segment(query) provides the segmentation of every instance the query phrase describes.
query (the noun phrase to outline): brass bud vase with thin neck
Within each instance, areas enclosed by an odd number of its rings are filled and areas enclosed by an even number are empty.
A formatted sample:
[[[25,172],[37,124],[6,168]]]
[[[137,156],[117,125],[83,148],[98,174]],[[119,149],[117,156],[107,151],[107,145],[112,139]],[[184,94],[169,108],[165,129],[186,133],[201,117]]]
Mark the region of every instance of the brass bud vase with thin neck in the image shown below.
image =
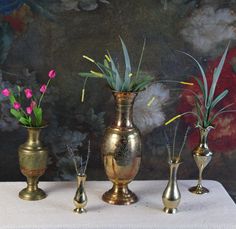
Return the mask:
[[[76,176],[78,177],[77,178],[78,186],[74,199],[74,203],[76,207],[74,210],[74,212],[79,214],[87,212],[85,208],[87,204],[87,200],[88,201],[84,186],[86,179],[86,175],[84,174],[80,174]]]
[[[178,162],[180,161],[175,159],[169,162],[170,170],[170,175],[169,180],[167,186],[164,191],[162,196],[162,200],[164,205],[164,207],[163,211],[170,214],[174,214],[177,212],[177,208],[179,204],[181,199],[181,195],[178,187],[177,180],[177,173],[179,166],[182,162]]]
[[[204,168],[208,165],[212,158],[213,153],[209,150],[207,142],[207,139],[209,131],[214,127],[211,126],[209,126],[206,128],[199,127],[200,133],[200,145],[194,150],[192,154],[195,161],[199,170],[199,174],[198,183],[196,186],[190,188],[189,191],[195,194],[205,194],[209,192],[210,191],[206,188],[202,186],[202,175]]]
[[[27,187],[20,191],[19,196],[21,199],[28,200],[40,200],[45,198],[46,196],[45,192],[42,189],[38,188],[38,181],[39,177],[43,175],[45,172],[47,164],[48,150],[40,143],[40,133],[43,127],[37,128],[31,127],[27,127],[28,134],[28,138],[26,142],[20,146],[18,151],[19,157],[19,161],[21,173],[27,178]]]
[[[132,118],[132,114],[133,104],[137,93],[127,92],[114,92],[113,95],[115,99],[116,105],[116,112],[115,121],[112,126],[108,127],[106,130],[101,149],[106,173],[109,179],[113,183],[113,187],[103,195],[102,199],[106,202],[111,204],[120,205],[128,205],[136,202],[138,199],[136,195],[128,189],[128,184],[133,180],[137,173],[139,169],[141,160],[141,139],[139,130],[134,126]]]

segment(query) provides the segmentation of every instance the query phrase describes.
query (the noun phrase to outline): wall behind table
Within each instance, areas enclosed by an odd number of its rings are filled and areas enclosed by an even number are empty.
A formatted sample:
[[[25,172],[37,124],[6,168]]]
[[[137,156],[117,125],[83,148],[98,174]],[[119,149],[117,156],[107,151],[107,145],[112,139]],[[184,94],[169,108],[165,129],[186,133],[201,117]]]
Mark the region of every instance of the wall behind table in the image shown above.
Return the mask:
[[[31,86],[36,90],[47,78],[47,72],[54,67],[58,73],[57,77],[51,86],[50,93],[45,102],[47,116],[50,124],[44,135],[44,141],[50,149],[49,169],[43,179],[50,180],[63,180],[74,179],[73,163],[66,156],[64,147],[66,143],[80,144],[81,151],[85,151],[87,139],[90,138],[92,143],[92,154],[88,169],[88,179],[106,179],[103,169],[100,154],[100,144],[102,135],[105,128],[111,121],[114,114],[114,105],[111,93],[106,86],[103,80],[88,80],[85,103],[80,103],[80,97],[83,80],[78,76],[78,72],[90,70],[92,66],[81,57],[85,54],[101,61],[104,54],[104,50],[109,49],[118,59],[122,57],[121,48],[118,36],[121,35],[128,47],[134,66],[137,66],[144,36],[147,42],[142,69],[158,79],[183,80],[187,81],[191,80],[190,76],[199,74],[193,62],[184,56],[175,52],[175,50],[183,50],[195,56],[207,70],[212,67],[219,56],[223,51],[228,40],[232,40],[230,52],[227,58],[227,67],[222,75],[220,85],[226,87],[231,90],[226,102],[234,100],[236,92],[234,88],[236,76],[235,71],[236,55],[235,46],[236,4],[232,1],[227,1],[223,4],[219,1],[193,1],[117,0],[106,1],[84,0],[39,1],[34,0],[27,5],[17,5],[9,10],[1,6],[1,23],[0,38],[1,88],[12,87],[18,83]],[[181,111],[192,109],[191,102],[181,97],[183,87],[177,84],[155,83],[138,98],[134,110],[135,122],[143,134],[143,161],[137,179],[166,179],[168,175],[167,161],[167,154],[162,133],[164,121]],[[216,122],[216,129],[210,134],[209,144],[215,153],[212,162],[206,170],[205,177],[209,179],[215,179],[232,184],[236,179],[236,170],[234,165],[236,144],[234,131],[236,122],[235,114],[228,114]],[[7,100],[0,95],[1,103],[0,140],[0,181],[24,180],[18,169],[17,148],[26,139],[26,132],[8,114]],[[183,153],[184,164],[180,171],[179,178],[190,179],[197,177],[197,169],[191,156],[191,150],[197,143],[198,137],[193,127],[190,134],[188,144]],[[177,138],[180,143],[187,122],[183,121]],[[151,107],[147,107],[147,103],[153,95],[157,98]]]

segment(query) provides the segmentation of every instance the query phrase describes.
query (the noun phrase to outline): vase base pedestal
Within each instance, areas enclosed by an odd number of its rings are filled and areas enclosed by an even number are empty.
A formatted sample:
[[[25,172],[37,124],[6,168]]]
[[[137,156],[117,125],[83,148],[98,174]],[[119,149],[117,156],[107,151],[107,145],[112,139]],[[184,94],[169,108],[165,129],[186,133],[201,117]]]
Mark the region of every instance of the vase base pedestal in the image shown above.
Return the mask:
[[[24,200],[33,201],[40,200],[46,198],[47,195],[46,194],[43,190],[39,188],[35,190],[30,190],[26,188],[22,190],[19,193],[19,198],[23,199]]]
[[[104,201],[110,204],[117,205],[129,205],[137,202],[138,200],[137,196],[131,191],[128,189],[127,185],[117,186],[119,185],[113,185],[112,189],[111,189],[103,194],[102,198],[103,200]]]
[[[163,210],[164,212],[169,214],[173,214],[177,213],[177,208],[169,208],[165,207]]]
[[[199,195],[204,194],[210,193],[208,192],[210,191],[206,188],[200,185],[199,185],[189,188],[189,191],[195,194],[201,194]]]
[[[73,210],[75,213],[82,214],[83,213],[87,213],[87,210],[84,208],[76,208]]]

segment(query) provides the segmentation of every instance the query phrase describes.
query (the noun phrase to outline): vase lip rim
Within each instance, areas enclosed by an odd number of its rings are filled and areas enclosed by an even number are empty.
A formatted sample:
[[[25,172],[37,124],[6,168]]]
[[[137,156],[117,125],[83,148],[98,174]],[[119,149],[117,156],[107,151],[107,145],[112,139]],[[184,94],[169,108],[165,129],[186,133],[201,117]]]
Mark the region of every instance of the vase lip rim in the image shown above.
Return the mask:
[[[84,173],[79,173],[78,172],[77,177],[86,177],[88,176]]]
[[[137,94],[140,92],[138,91],[120,91],[112,90],[112,93],[115,94]]]
[[[205,130],[210,129],[208,130],[212,129],[216,128],[212,125],[206,126],[208,127],[203,127],[200,125],[196,125],[196,129],[197,128]]]
[[[182,164],[183,162],[183,160],[179,158],[180,159],[175,158],[168,161],[169,164]]]
[[[37,127],[31,126],[27,126],[20,124],[21,126],[27,129],[43,129],[49,126],[48,125],[46,122],[45,124],[44,124],[41,126]]]

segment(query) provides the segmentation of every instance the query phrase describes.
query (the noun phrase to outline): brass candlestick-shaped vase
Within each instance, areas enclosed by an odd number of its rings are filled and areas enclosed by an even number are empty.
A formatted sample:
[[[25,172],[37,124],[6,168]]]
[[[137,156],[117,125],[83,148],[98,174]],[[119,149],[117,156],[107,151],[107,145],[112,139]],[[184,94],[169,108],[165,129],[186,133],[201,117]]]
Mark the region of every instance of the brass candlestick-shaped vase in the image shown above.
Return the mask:
[[[113,183],[113,187],[103,195],[102,199],[106,202],[111,204],[120,205],[128,205],[133,203],[137,201],[137,196],[132,192],[128,188],[128,184],[133,180],[137,173],[139,169],[141,160],[141,138],[139,130],[134,126],[132,118],[132,114],[133,104],[137,93],[127,92],[114,92],[113,95],[115,99],[116,103],[116,112],[115,121],[112,126],[108,127],[105,132],[101,149],[106,173],[109,179]]]
[[[202,186],[202,174],[204,169],[208,164],[211,161],[213,153],[209,150],[207,142],[207,139],[209,131],[214,127],[211,126],[209,126],[206,128],[199,127],[200,133],[200,145],[194,150],[192,154],[195,161],[199,170],[199,174],[198,183],[196,186],[190,188],[189,191],[196,194],[204,194],[209,192],[210,191],[206,188]]]
[[[46,196],[45,192],[42,189],[38,188],[38,178],[44,174],[47,166],[47,162],[48,152],[46,148],[41,144],[40,139],[40,132],[44,127],[37,128],[31,127],[27,127],[28,134],[28,138],[26,142],[20,146],[18,151],[19,157],[19,161],[21,173],[27,178],[27,187],[20,191],[19,196],[21,199],[28,200],[39,200],[45,198]]]
[[[84,174],[80,174],[76,176],[78,177],[77,178],[78,186],[74,199],[74,203],[76,207],[74,210],[75,213],[79,213],[80,214],[86,212],[85,206],[87,205],[87,201],[88,201],[84,186],[86,179],[86,175]]]
[[[177,161],[179,160],[174,159],[169,162],[170,170],[170,175],[169,180],[167,186],[164,191],[162,196],[162,200],[164,205],[164,207],[163,211],[170,214],[173,214],[177,212],[177,208],[179,204],[181,199],[181,195],[178,187],[177,180],[177,173],[179,166],[182,162]]]

